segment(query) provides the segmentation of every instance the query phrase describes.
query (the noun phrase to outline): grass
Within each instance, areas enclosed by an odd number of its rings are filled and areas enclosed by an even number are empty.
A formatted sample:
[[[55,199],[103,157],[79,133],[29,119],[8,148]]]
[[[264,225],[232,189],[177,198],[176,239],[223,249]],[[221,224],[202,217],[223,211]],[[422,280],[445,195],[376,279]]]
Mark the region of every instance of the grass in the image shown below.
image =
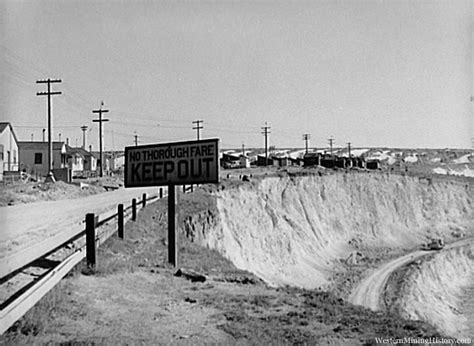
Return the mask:
[[[210,279],[205,287],[197,283],[193,288],[199,305],[217,310],[214,318],[218,328],[234,338],[237,342],[250,344],[285,343],[299,344],[336,341],[351,344],[360,343],[373,344],[376,337],[430,337],[441,336],[434,328],[423,322],[407,321],[393,314],[377,313],[351,305],[333,293],[316,290],[307,290],[289,287],[275,288],[268,287],[255,275],[238,269],[216,251],[205,248],[181,235],[179,241],[180,267],[188,268],[207,275]],[[171,277],[176,270],[167,263],[167,210],[166,199],[154,203],[139,212],[138,222],[127,222],[124,240],[113,237],[98,250],[96,276],[105,277],[123,273],[132,273],[140,271],[152,273],[165,285],[173,285]],[[69,303],[68,280],[64,280],[50,292],[0,339],[0,344],[29,344],[37,341],[37,337],[45,333],[48,325],[56,323],[64,318],[83,318],[82,307]],[[212,198],[202,190],[189,195],[180,196],[180,205],[186,212],[183,217],[206,211],[215,206]],[[71,276],[78,275],[84,267],[83,262]],[[107,340],[91,339],[91,342],[107,342]]]

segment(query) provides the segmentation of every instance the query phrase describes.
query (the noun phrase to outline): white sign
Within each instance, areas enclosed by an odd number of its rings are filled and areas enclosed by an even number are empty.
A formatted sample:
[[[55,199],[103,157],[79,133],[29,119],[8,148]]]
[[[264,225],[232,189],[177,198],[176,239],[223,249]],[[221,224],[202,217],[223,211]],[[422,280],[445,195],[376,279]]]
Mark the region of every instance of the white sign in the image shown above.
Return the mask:
[[[175,185],[191,184],[218,183],[219,179],[218,144],[219,139],[208,139],[206,140],[194,141],[126,147],[125,150],[125,187],[137,187]]]

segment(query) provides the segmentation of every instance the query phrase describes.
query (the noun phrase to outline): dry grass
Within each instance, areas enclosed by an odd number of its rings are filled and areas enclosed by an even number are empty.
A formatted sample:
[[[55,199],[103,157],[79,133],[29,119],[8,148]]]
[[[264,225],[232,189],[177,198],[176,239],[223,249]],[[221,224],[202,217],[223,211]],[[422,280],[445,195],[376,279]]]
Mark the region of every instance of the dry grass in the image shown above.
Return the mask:
[[[289,343],[295,344],[306,343],[313,344],[334,342],[352,344],[364,343],[373,345],[375,337],[428,337],[440,336],[434,328],[424,323],[404,320],[395,315],[376,313],[349,304],[332,293],[286,287],[278,289],[268,287],[251,273],[239,270],[217,252],[200,246],[181,235],[180,241],[180,266],[208,275],[208,283],[191,286],[197,305],[218,310],[213,319],[218,328],[240,343],[258,344]],[[148,206],[139,213],[138,222],[127,222],[124,240],[113,237],[98,250],[96,276],[104,278],[125,273],[145,272],[155,276],[161,285],[172,287],[176,284],[172,275],[176,270],[167,264],[167,224],[166,199]],[[61,326],[61,320],[67,319],[80,321],[85,315],[84,307],[69,302],[70,293],[69,280],[64,280],[54,289],[4,335],[0,337],[0,344],[34,344],[39,336],[56,343],[64,338],[46,334],[48,324]],[[213,201],[205,191],[213,188],[205,188],[191,195],[180,196],[180,205],[185,207],[186,212],[182,217],[213,207]],[[93,343],[108,343],[111,339],[96,337],[82,339],[69,335],[69,341]],[[143,336],[127,336],[129,341],[143,342]],[[80,272],[83,267],[79,267],[75,272]]]

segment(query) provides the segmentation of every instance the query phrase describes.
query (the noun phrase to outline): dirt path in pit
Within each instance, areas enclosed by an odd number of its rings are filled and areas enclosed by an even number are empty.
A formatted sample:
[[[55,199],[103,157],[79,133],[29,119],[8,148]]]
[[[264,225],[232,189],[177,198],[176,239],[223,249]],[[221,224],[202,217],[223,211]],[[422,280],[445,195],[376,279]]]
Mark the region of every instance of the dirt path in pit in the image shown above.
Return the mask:
[[[352,292],[349,298],[349,302],[356,305],[360,305],[375,311],[382,309],[381,303],[387,282],[392,273],[393,273],[400,268],[418,258],[431,253],[430,251],[423,251],[419,250],[398,258],[382,265],[362,281]],[[450,249],[463,246],[470,244],[474,244],[474,238],[468,238],[446,245],[444,249]]]

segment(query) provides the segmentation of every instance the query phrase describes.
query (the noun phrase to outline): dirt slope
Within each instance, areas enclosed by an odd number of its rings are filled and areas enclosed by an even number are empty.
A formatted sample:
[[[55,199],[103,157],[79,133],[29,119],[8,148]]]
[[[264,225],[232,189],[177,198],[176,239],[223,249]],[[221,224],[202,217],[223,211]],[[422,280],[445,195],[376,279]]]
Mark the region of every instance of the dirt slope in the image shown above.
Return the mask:
[[[209,215],[211,223],[201,229],[188,231],[202,244],[218,250],[239,268],[251,271],[272,285],[294,285],[308,288],[327,287],[333,271],[353,252],[360,252],[362,256],[370,256],[371,252],[385,249],[403,251],[411,249],[433,237],[443,236],[448,240],[454,230],[472,232],[474,196],[469,185],[444,181],[436,181],[414,177],[376,173],[337,173],[339,174],[269,177],[234,188],[220,190],[217,194],[217,213]],[[207,220],[193,220],[202,225]]]
[[[6,334],[0,337],[0,343],[10,345],[41,343],[136,344],[199,344],[208,343],[231,344],[252,344],[299,343],[329,345],[350,345],[375,344],[375,337],[441,337],[439,333],[427,324],[405,320],[393,315],[372,312],[361,307],[352,306],[333,294],[321,291],[286,287],[271,288],[250,273],[237,269],[217,252],[200,246],[184,236],[180,238],[180,266],[206,275],[206,282],[191,282],[181,277],[174,277],[176,270],[167,266],[166,227],[166,200],[149,205],[139,213],[137,222],[128,222],[124,240],[113,238],[99,251],[97,273],[93,276],[84,276],[80,270],[65,280]],[[197,209],[212,207],[213,203],[206,192],[201,191],[189,196],[180,196],[181,218],[190,220]]]

